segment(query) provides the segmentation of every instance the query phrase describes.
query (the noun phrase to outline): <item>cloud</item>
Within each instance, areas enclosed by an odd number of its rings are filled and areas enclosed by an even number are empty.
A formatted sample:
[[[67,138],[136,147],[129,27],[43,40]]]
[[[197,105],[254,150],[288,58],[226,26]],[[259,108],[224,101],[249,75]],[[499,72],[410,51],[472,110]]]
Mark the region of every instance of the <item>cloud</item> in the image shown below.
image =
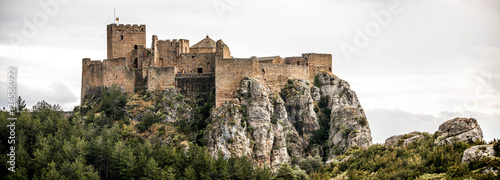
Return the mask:
[[[371,129],[374,144],[375,143],[384,143],[385,139],[391,136],[408,133],[414,131],[420,131],[432,133],[438,130],[439,125],[448,120],[457,117],[465,117],[477,119],[479,124],[483,131],[484,138],[487,142],[495,138],[500,138],[500,131],[498,131],[498,127],[500,127],[500,114],[496,113],[490,114],[475,112],[457,112],[443,111],[437,116],[426,114],[418,114],[412,113],[398,109],[393,110],[385,109],[375,109],[373,110],[367,110],[366,113]]]
[[[58,81],[54,81],[53,83],[46,86],[32,86],[22,83],[18,83],[18,96],[22,96],[22,99],[26,101],[27,107],[31,109],[35,104],[43,100],[44,100],[50,104],[58,104],[62,106],[65,111],[71,111],[75,105],[79,100],[74,93],[71,92],[67,85]],[[1,89],[0,93],[5,94],[5,96],[0,96],[0,107],[7,107],[8,102],[6,95],[7,83],[3,81],[0,81],[0,87]]]

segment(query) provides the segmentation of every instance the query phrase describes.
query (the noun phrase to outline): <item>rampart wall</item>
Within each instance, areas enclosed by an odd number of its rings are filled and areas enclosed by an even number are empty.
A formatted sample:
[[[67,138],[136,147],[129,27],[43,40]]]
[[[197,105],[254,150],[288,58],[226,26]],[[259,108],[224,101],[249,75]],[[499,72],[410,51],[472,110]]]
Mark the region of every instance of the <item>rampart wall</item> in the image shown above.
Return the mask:
[[[219,105],[226,101],[230,100],[234,100],[235,92],[238,88],[240,84],[241,79],[247,76],[250,77],[256,77],[260,76],[259,64],[257,58],[256,57],[252,58],[242,59],[237,58],[225,59],[216,59],[215,77],[216,93],[216,105]]]
[[[263,73],[262,80],[263,78],[263,84],[270,88],[271,93],[279,93],[286,83],[288,79],[304,79],[312,82],[308,72],[308,68],[305,66],[296,65],[280,64],[275,64],[261,63],[260,66]]]
[[[184,96],[190,97],[194,98],[201,97],[201,99],[208,100],[208,96],[212,93],[215,88],[215,78],[214,73],[205,73],[201,74],[176,74],[175,77],[175,85],[180,91]]]
[[[148,77],[147,84],[148,90],[152,91],[159,90],[163,90],[170,86],[175,86],[175,78],[176,68],[174,67],[151,67],[147,69],[148,73]]]
[[[129,70],[126,65],[126,58],[120,57],[122,58],[108,59],[103,61],[102,70],[103,85],[107,87],[111,86],[115,83],[118,87],[122,87],[126,92],[130,94],[134,92],[136,80],[136,73],[141,73],[143,69],[137,69]]]
[[[271,93],[279,93],[287,82],[287,79],[302,79],[311,80],[309,74],[308,67],[306,66],[283,64],[279,64],[259,63],[257,57],[253,57],[248,59],[217,59],[216,62],[215,78],[216,92],[216,104],[219,105],[228,100],[235,100],[236,90],[239,88],[241,79],[245,77],[251,77],[256,79],[270,89]]]
[[[85,95],[89,93],[88,91],[93,88],[98,87],[103,85],[102,80],[102,61],[98,60],[93,61],[88,58],[84,58],[82,61],[82,79],[81,94],[82,102]]]

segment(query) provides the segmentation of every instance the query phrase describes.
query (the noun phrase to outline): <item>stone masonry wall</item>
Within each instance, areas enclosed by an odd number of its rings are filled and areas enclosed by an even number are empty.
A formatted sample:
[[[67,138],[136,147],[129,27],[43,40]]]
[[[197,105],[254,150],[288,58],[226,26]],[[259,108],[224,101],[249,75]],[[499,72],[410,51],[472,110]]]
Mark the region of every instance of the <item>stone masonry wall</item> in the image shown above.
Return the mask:
[[[332,71],[332,56],[333,55],[329,54],[328,54],[306,53],[308,54],[302,54],[303,57],[306,63],[306,64],[309,68],[310,78],[314,78],[315,75],[321,71],[325,71],[330,72]]]
[[[257,59],[255,56],[254,58],[240,59],[216,59],[215,77],[216,95],[216,105],[219,105],[226,101],[230,100],[234,100],[235,94],[236,89],[240,86],[241,79],[247,76],[250,77],[256,77],[260,76],[259,64]]]
[[[217,59],[216,62],[215,78],[216,90],[216,105],[220,105],[225,101],[235,99],[235,91],[240,85],[240,81],[245,77],[251,77],[257,80],[265,86],[271,89],[271,93],[279,93],[286,83],[288,79],[305,79],[311,81],[307,66],[280,64],[259,63],[257,57],[253,57],[249,59]]]
[[[179,89],[180,93],[188,97],[196,98],[197,97],[203,97],[203,99],[207,100],[208,95],[210,95],[211,91],[216,88],[215,87],[215,78],[214,73],[205,73],[201,74],[176,74],[175,77],[175,86]]]
[[[102,71],[102,79],[103,86],[109,87],[115,84],[119,87],[121,87],[129,94],[133,93],[135,86],[136,78],[135,74],[140,72],[143,70],[139,69],[129,70],[126,66],[126,58],[117,58],[113,59],[103,60]]]
[[[284,62],[285,60],[285,64],[301,65],[305,65],[305,62],[303,57],[299,56],[297,57],[285,57]]]
[[[268,86],[272,93],[279,93],[286,83],[288,79],[304,79],[312,82],[309,76],[308,69],[306,66],[293,65],[283,64],[276,64],[260,63],[261,70],[263,75],[263,85]]]
[[[148,73],[148,78],[147,82],[148,90],[151,91],[159,90],[163,90],[170,86],[175,86],[175,78],[176,68],[174,67],[151,67],[147,69]]]
[[[177,69],[178,73],[184,74],[183,69],[186,73],[190,73],[197,74],[198,72],[198,68],[201,68],[203,74],[204,73],[214,73],[215,71],[215,53],[186,53],[180,55],[177,65]]]
[[[82,76],[81,93],[82,103],[84,97],[88,92],[91,89],[97,87],[102,86],[102,63],[100,60],[92,61],[88,58],[84,58],[82,61]]]

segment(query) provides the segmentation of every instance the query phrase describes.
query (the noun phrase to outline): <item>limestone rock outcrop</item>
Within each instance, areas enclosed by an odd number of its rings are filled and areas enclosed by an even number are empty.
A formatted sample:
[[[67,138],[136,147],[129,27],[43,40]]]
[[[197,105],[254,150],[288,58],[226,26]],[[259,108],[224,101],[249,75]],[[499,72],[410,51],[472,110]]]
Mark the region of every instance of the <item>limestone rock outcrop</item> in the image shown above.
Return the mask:
[[[371,131],[367,119],[355,92],[350,89],[350,84],[334,75],[327,73],[317,74],[315,81],[315,85],[320,86],[321,94],[328,97],[328,107],[331,111],[330,132],[329,138],[332,146],[330,150],[329,161],[335,159],[338,154],[346,151],[353,146],[366,147],[370,146],[372,143]]]
[[[161,122],[175,122],[179,120],[183,120],[190,121],[193,117],[192,107],[187,104],[184,100],[184,98],[179,91],[179,90],[173,87],[167,87],[163,92],[163,94],[158,107],[152,109],[158,109],[157,113],[161,113],[166,116],[161,117]]]
[[[473,146],[465,150],[462,157],[462,162],[469,162],[475,160],[480,159],[484,157],[495,157],[496,154],[494,149],[493,146],[494,145],[475,145],[477,146]]]
[[[205,132],[208,150],[215,156],[220,152],[226,157],[235,156],[250,156],[258,166],[266,166],[276,169],[283,163],[297,163],[303,158],[310,154],[327,156],[331,159],[335,158],[335,154],[343,152],[353,146],[368,147],[372,141],[368,122],[354,91],[350,90],[348,83],[329,73],[318,75],[319,83],[315,86],[306,80],[298,79],[290,79],[282,90],[280,94],[270,94],[270,90],[256,79],[246,77],[242,79],[234,101],[228,101],[212,110],[210,122]],[[325,145],[311,144],[311,138],[316,131],[320,129],[317,112],[318,100],[327,98],[327,109],[331,112],[328,139]],[[329,150],[330,154],[325,154],[324,148]]]
[[[220,151],[225,157],[236,156],[241,156],[245,155],[253,158],[259,166],[270,166],[277,169],[283,163],[289,163],[290,159],[286,147],[285,136],[282,125],[270,119],[274,114],[274,110],[265,87],[256,80],[250,78],[246,78],[241,81],[240,89],[238,91],[239,102],[226,102],[212,113],[212,121],[207,128],[207,146],[214,157]],[[282,113],[276,116],[287,116]],[[282,117],[283,121],[287,119]]]
[[[415,131],[410,133],[401,135],[395,135],[390,137],[386,139],[384,145],[388,147],[395,147],[406,146],[412,143],[413,142],[421,139],[424,138],[424,137],[421,132],[420,132]]]
[[[455,118],[445,122],[439,126],[439,128],[437,132],[439,135],[437,139],[434,143],[437,144],[451,144],[455,141],[472,142],[483,139],[483,133],[476,119],[472,118]]]

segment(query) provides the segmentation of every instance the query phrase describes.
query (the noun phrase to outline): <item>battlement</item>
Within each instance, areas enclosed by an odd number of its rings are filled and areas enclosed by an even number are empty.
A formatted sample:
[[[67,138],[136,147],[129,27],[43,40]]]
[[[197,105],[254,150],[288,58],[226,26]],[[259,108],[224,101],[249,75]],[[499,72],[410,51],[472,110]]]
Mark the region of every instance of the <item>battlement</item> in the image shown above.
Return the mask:
[[[172,43],[185,42],[189,42],[189,40],[185,39],[168,39],[164,40],[158,40],[158,42]]]
[[[135,30],[146,31],[146,25],[130,24],[110,24],[109,23],[108,28],[111,28],[115,30]]]

